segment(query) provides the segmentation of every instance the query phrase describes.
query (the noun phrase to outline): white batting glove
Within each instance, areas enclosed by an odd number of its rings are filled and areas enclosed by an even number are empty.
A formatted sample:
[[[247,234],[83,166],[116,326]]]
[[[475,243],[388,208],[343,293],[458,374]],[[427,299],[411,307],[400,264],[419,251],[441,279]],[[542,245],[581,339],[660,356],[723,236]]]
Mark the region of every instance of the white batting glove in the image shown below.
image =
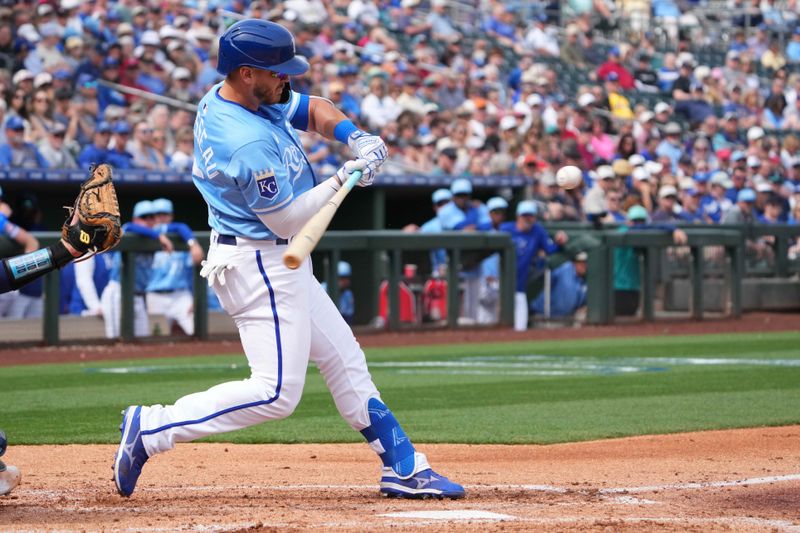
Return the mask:
[[[388,156],[388,150],[384,142],[379,136],[371,134],[358,130],[351,134],[347,143],[357,158],[367,159],[370,163],[376,163],[375,172],[379,168]]]
[[[224,263],[214,263],[208,260],[201,261],[201,267],[200,275],[208,280],[208,285],[212,286],[218,279],[220,287],[225,285],[225,271],[235,268],[232,264]]]
[[[340,183],[340,184],[344,184],[352,173],[358,170],[362,172],[362,176],[355,185],[362,187],[368,187],[374,182],[375,171],[373,167],[374,164],[365,159],[357,159],[355,160],[348,161],[337,171],[336,176]]]

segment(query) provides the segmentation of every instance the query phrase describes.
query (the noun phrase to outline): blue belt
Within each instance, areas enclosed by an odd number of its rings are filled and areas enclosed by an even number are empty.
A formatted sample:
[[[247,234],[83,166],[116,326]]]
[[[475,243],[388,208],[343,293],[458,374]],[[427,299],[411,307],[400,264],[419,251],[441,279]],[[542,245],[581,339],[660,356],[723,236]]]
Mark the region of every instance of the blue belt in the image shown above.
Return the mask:
[[[224,235],[220,234],[217,239],[217,243],[219,244],[235,246],[237,245],[236,237],[229,235]],[[275,240],[275,245],[288,245],[288,239],[279,238]]]

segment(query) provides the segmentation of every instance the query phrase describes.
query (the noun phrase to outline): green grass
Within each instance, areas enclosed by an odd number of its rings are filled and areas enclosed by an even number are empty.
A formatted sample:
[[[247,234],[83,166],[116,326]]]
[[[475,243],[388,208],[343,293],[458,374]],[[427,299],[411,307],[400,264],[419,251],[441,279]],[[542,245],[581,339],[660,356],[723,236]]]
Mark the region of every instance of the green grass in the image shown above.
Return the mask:
[[[410,435],[418,442],[501,443],[548,443],[656,433],[800,423],[800,333],[773,333],[602,339],[592,340],[432,346],[367,350],[371,371],[385,402],[390,405]],[[243,355],[220,356],[7,367],[0,367],[0,425],[16,444],[79,443],[117,443],[120,409],[130,404],[172,403],[180,396],[248,376]],[[301,405],[290,418],[215,437],[207,440],[246,443],[277,442],[359,442],[363,439],[342,421],[316,368],[310,368]],[[530,374],[542,369],[514,356],[533,354],[570,357],[561,363],[580,366],[593,361],[599,368],[596,373],[546,376]],[[638,361],[634,359],[659,357],[742,360],[722,365],[698,365],[680,361]],[[652,368],[649,372],[613,373],[606,365],[640,365]],[[103,368],[154,367],[150,373],[102,373]],[[385,366],[417,362],[442,362],[464,366],[427,367]],[[752,360],[777,362],[781,364],[755,364]]]

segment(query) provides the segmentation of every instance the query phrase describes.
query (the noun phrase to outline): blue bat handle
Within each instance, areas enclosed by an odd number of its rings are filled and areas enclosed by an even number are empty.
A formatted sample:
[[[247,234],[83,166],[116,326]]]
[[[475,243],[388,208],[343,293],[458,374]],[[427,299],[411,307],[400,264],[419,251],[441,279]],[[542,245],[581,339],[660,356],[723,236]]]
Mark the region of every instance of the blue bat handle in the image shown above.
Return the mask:
[[[350,175],[344,185],[345,188],[349,190],[353,188],[362,176],[362,172],[360,170],[356,170]]]

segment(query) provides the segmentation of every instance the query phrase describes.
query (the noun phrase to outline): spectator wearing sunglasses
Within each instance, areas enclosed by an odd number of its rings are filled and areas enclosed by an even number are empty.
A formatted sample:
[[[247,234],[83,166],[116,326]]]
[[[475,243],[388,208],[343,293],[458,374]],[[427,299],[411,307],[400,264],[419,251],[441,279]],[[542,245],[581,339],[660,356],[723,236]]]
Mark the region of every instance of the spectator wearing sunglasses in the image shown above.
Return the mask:
[[[39,150],[43,158],[47,160],[50,169],[77,169],[77,164],[72,154],[67,148],[64,141],[66,132],[66,127],[61,122],[54,122],[52,126],[48,131],[46,137],[39,142]]]

